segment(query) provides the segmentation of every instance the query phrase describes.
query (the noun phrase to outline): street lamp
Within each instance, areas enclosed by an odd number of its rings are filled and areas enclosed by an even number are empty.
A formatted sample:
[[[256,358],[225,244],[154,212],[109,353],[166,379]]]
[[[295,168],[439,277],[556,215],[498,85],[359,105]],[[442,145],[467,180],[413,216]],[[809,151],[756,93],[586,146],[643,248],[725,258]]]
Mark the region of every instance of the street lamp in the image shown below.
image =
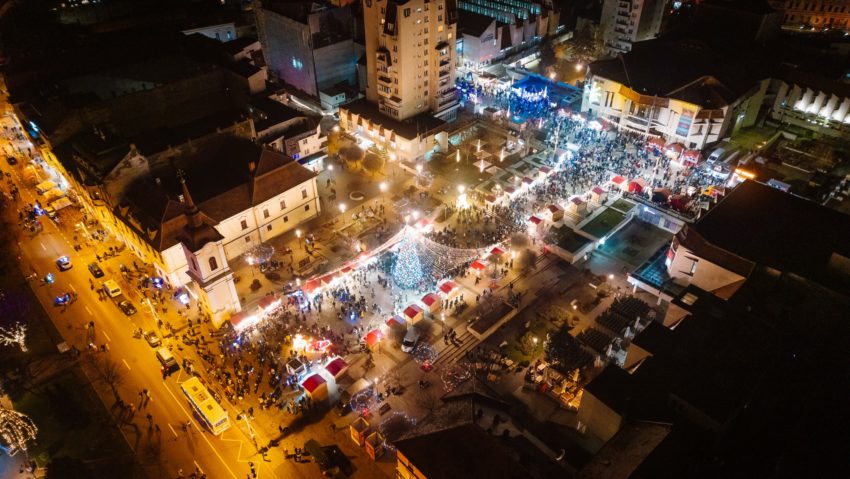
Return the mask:
[[[388,186],[387,186],[386,182],[381,182],[379,185],[379,189],[382,193],[387,191]]]
[[[340,202],[339,207],[342,217],[342,226],[344,229],[345,225],[345,215],[346,207],[345,203],[341,203]]]
[[[445,312],[441,312],[441,321],[443,333],[445,333],[446,328],[445,319]]]
[[[297,238],[298,238],[299,245],[303,248],[303,244],[301,240],[302,234],[300,229],[296,229],[295,233]]]

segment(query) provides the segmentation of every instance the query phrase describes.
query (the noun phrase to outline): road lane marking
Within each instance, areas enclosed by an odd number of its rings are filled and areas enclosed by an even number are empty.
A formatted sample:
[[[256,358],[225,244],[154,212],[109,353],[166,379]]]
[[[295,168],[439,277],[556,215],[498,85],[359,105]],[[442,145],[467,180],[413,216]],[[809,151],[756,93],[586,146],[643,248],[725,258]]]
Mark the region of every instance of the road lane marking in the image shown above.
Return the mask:
[[[199,472],[200,471],[203,475],[203,470],[199,465],[197,462],[198,461],[193,460],[193,462]]]
[[[168,426],[171,431],[174,435],[176,437],[178,437],[178,435],[177,433],[171,425],[170,423],[167,423]]]
[[[47,251],[47,249],[43,242],[40,242],[40,244],[44,251]]]
[[[126,360],[122,358],[122,361],[129,371],[130,369],[131,371],[131,369],[130,365],[126,362]]]
[[[93,314],[91,310],[90,310],[88,306],[86,306],[85,309],[88,313],[88,314],[93,316]]]
[[[234,479],[238,479],[235,473],[230,469],[229,465],[210,441],[206,434],[201,434],[200,436],[208,445],[212,451],[220,461],[225,468]],[[185,413],[187,417],[191,418],[194,416],[189,413],[167,385],[164,385],[164,388],[174,400],[180,409]],[[197,428],[197,426],[193,420],[192,425]]]
[[[72,291],[76,294],[77,292],[74,286],[72,285],[74,284],[69,284],[70,287]]]
[[[104,330],[103,335],[106,337],[107,341],[111,341],[111,340],[105,331]],[[128,368],[129,370],[129,365]]]

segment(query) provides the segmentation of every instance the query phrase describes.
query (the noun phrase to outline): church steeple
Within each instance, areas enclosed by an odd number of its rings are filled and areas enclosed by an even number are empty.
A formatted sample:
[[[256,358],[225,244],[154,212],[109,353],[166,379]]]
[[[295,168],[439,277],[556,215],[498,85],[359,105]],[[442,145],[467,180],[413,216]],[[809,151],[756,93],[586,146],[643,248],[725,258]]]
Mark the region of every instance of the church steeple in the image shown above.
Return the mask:
[[[197,228],[204,224],[204,221],[201,215],[200,211],[194,203],[185,180],[185,172],[182,170],[177,170],[177,176],[181,185],[183,200],[188,208],[187,215],[189,217],[192,227]]]

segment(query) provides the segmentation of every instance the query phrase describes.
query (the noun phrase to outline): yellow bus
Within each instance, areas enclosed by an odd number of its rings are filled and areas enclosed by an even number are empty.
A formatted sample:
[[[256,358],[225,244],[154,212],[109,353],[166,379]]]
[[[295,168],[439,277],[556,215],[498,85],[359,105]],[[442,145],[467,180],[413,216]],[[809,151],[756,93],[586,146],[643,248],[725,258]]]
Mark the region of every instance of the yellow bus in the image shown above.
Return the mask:
[[[205,424],[214,435],[218,435],[230,427],[230,423],[228,414],[214,398],[197,377],[194,377],[182,383],[181,387],[190,404],[199,417],[203,420]]]

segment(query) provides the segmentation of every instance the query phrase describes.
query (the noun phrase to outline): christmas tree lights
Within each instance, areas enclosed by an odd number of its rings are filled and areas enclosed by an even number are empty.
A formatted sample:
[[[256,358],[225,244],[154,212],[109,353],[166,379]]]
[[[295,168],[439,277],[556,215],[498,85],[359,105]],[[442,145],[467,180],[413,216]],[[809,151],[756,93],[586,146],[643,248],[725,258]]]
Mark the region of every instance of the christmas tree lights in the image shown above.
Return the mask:
[[[27,443],[35,439],[37,432],[37,428],[31,419],[26,415],[13,410],[7,409],[0,407],[0,446],[8,451],[10,455],[14,455],[18,451],[27,449]]]
[[[414,233],[408,230],[404,235],[399,246],[395,263],[393,267],[392,274],[394,280],[397,285],[402,288],[411,289],[418,287],[423,278],[423,271],[417,251],[417,245],[414,237]]]

